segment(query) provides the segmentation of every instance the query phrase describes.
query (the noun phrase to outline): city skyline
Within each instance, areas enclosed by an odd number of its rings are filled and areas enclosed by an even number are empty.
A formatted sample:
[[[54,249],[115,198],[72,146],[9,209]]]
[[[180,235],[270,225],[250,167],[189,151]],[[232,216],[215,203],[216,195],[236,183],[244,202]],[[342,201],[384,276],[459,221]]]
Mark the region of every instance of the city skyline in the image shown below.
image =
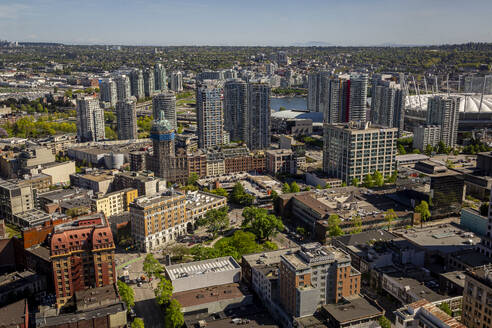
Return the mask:
[[[298,3],[290,0],[281,2],[275,1],[266,2],[250,1],[247,7],[240,3],[217,0],[204,3],[194,0],[177,2],[169,1],[160,2],[151,0],[109,2],[100,3],[90,0],[85,2],[83,7],[72,1],[44,0],[40,1],[24,0],[12,3],[1,0],[0,5],[0,39],[25,42],[56,42],[72,44],[107,44],[164,46],[169,45],[211,45],[238,46],[269,45],[273,46],[308,45],[370,46],[375,45],[421,45],[475,42],[492,42],[492,24],[486,15],[492,11],[492,3],[482,0],[473,1],[476,11],[467,3],[437,0],[430,3],[422,0],[412,2],[379,0],[370,2],[359,0],[348,3],[312,0],[307,3]]]

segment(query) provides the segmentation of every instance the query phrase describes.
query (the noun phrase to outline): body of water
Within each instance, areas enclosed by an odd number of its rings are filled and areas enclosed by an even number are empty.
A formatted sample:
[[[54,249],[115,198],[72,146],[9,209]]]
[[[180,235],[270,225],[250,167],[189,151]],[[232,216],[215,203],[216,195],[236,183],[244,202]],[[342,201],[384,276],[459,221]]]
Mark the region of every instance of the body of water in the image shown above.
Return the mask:
[[[285,97],[283,98],[271,97],[270,102],[271,109],[275,111],[278,111],[280,107],[284,107],[287,109],[307,110],[307,98],[305,97]]]

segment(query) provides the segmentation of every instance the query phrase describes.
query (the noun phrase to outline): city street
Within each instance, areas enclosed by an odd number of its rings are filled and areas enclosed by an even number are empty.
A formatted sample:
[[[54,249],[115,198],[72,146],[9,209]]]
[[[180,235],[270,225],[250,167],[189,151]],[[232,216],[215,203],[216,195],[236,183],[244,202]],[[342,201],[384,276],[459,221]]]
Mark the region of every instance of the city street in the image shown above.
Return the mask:
[[[164,327],[164,314],[161,308],[155,301],[154,289],[159,281],[154,280],[150,283],[146,282],[140,287],[135,284],[130,284],[130,287],[135,291],[135,305],[134,309],[137,316],[144,319],[145,327],[156,328]],[[127,267],[130,280],[134,280],[146,274],[143,271],[143,262],[146,254],[130,253],[118,253],[116,256],[118,277],[122,275],[125,270],[124,267]],[[157,259],[161,259],[162,257],[159,251],[153,255]]]

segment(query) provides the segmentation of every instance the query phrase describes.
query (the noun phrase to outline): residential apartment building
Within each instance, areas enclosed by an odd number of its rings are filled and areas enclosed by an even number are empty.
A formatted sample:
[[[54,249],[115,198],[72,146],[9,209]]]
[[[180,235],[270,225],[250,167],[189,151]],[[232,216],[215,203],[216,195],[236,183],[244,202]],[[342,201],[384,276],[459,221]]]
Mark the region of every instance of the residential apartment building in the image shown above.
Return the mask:
[[[117,125],[118,140],[127,140],[138,139],[137,128],[136,103],[136,99],[132,97],[127,99],[123,101],[118,101],[116,105]]]
[[[457,141],[458,123],[459,117],[460,97],[438,96],[428,98],[427,113],[427,124],[440,125],[440,139],[447,147],[454,147]]]
[[[396,142],[398,132],[398,128],[384,128],[372,127],[367,123],[364,124],[360,123],[350,122],[347,124],[324,124],[324,131],[323,160],[323,169],[329,176],[340,179],[349,184],[356,178],[360,183],[366,175],[378,171],[385,177],[390,175],[395,171]]]
[[[30,185],[20,185],[17,183],[13,183],[9,181],[0,179],[0,216],[8,222],[13,224],[15,215],[34,209],[35,205],[35,193]]]
[[[117,91],[116,84],[112,79],[108,78],[109,79],[103,79],[99,85],[100,90],[99,94],[100,96],[100,100],[109,104],[109,106],[115,106],[117,101]]]
[[[222,109],[223,92],[221,83],[219,83],[209,80],[205,80],[197,86],[196,93],[196,101],[197,129],[199,141],[199,148],[209,148],[223,144],[224,137],[223,136],[224,131],[223,120],[223,107]]]
[[[155,84],[154,82],[155,91],[158,92],[162,92],[167,91],[167,78],[166,71],[165,67],[161,64],[157,62],[154,66],[154,78]]]
[[[150,132],[150,136],[153,146],[153,154],[146,159],[147,168],[155,173],[157,177],[166,179],[168,181],[174,181],[176,173],[175,166],[176,161],[175,158],[175,146],[174,142],[175,132],[171,122],[165,119],[164,115],[164,111],[160,111],[160,118],[154,121]]]
[[[230,79],[225,82],[224,87],[224,128],[230,135],[230,140],[235,141],[246,141],[248,138],[248,85],[243,79]]]
[[[329,106],[329,82],[331,73],[327,71],[322,71],[318,72],[313,72],[308,75],[308,86],[307,109],[311,112],[320,112],[324,113],[327,109],[326,106]]]
[[[53,278],[58,308],[73,303],[73,295],[78,291],[96,287],[101,287],[116,283],[116,273],[114,257],[115,246],[111,230],[107,221],[103,214],[96,214],[84,217],[69,223],[55,226],[51,239],[50,252],[53,269]]]
[[[266,156],[266,170],[272,174],[285,173],[293,174],[297,171],[296,160],[293,152],[289,149],[277,149],[273,150],[268,150],[265,152]]]
[[[183,77],[181,72],[179,71],[171,73],[171,80],[170,84],[171,86],[171,90],[175,92],[179,92],[183,91]]]
[[[143,71],[144,89],[144,93],[145,97],[151,97],[154,95],[155,91],[155,81],[154,72],[152,68],[147,68]]]
[[[94,141],[100,141],[105,139],[104,112],[100,106],[98,100],[94,98],[85,97],[81,99],[77,99],[77,105],[76,109],[77,115],[77,137],[79,142]]]
[[[164,118],[170,122],[172,129],[177,129],[177,125],[176,102],[176,97],[174,91],[166,91],[158,94],[153,97],[152,104],[152,108],[154,120],[160,119],[160,113],[163,112]]]
[[[465,326],[471,328],[486,328],[491,326],[490,319],[491,321],[492,301],[492,266],[488,264],[465,271],[465,285],[463,297],[462,317],[462,321]]]
[[[130,97],[131,95],[131,86],[129,77],[126,75],[122,74],[115,77],[114,80],[116,84],[117,98],[118,102],[126,99]]]
[[[351,267],[350,256],[341,250],[331,246],[323,246],[318,243],[303,244],[299,251],[282,255],[279,269],[280,303],[288,314],[295,317],[300,317],[313,314],[320,305],[331,303],[336,303],[343,298],[359,294],[361,283],[361,273]]]
[[[433,328],[438,328],[447,327],[460,328],[471,327],[464,325],[454,318],[443,311],[435,304],[427,300],[423,299],[407,305],[395,311],[396,319],[396,328],[420,327]]]
[[[106,195],[100,194],[96,195],[95,197],[91,199],[91,210],[98,213],[102,212],[106,217],[110,217],[116,215],[129,211],[129,206],[138,195],[137,189],[128,188],[121,190],[105,194]]]
[[[264,149],[268,148],[270,145],[270,118],[271,114],[270,105],[270,85],[263,83],[248,83],[248,111],[247,115],[248,123],[247,128],[248,136],[246,140],[248,146],[251,150]]]
[[[141,69],[133,69],[130,73],[129,77],[130,81],[131,95],[138,99],[139,99],[143,98],[145,94],[144,85],[144,80],[143,73]]]
[[[429,145],[433,147],[437,146],[439,144],[441,133],[441,125],[421,125],[414,128],[413,133],[414,133],[413,142],[413,147],[420,150],[422,152],[426,151],[427,146]]]
[[[401,136],[403,132],[404,116],[404,109],[405,91],[400,84],[396,84],[395,82],[381,79],[377,77],[378,78],[373,79],[372,85],[371,116],[371,122],[380,125],[387,127],[396,127],[398,130],[398,136]]]
[[[117,173],[114,177],[113,186],[113,190],[121,190],[129,188],[138,190],[138,196],[151,196],[155,194],[165,187],[166,181],[156,177],[154,175],[152,172],[123,172]]]
[[[189,220],[186,209],[186,196],[182,193],[171,191],[154,195],[152,196],[145,196],[137,198],[130,206],[131,226],[132,235],[137,246],[143,251],[148,252],[154,249],[161,247],[174,240],[180,235],[185,234]]]

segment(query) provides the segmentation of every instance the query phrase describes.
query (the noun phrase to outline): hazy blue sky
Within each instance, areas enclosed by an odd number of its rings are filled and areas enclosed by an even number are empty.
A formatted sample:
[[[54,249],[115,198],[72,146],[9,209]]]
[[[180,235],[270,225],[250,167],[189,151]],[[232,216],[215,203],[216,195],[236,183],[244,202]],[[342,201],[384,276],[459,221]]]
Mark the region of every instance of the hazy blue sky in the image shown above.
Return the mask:
[[[228,0],[160,0],[0,0],[0,39],[27,41],[46,41],[91,44],[180,45],[184,44],[237,45],[286,45],[316,41],[339,45],[413,44],[429,44],[460,43],[472,41],[492,42],[492,0]]]

